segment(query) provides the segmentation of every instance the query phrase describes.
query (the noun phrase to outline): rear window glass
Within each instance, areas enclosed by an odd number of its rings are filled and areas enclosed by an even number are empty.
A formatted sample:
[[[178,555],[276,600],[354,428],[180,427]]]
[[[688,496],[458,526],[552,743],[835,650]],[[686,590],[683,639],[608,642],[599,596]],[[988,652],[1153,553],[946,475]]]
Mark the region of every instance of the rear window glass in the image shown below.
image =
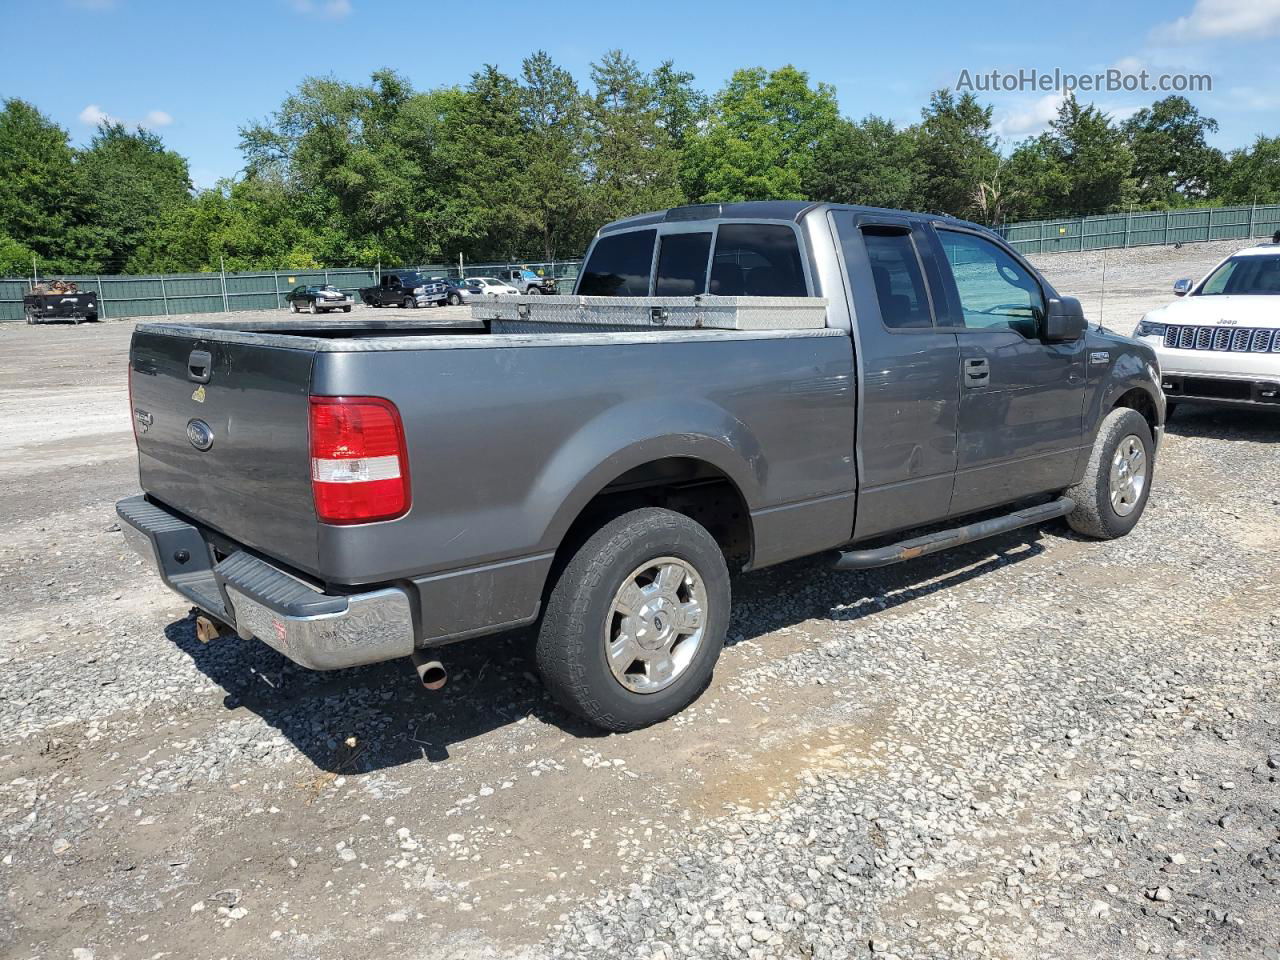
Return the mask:
[[[785,225],[726,223],[719,227],[710,281],[709,292],[716,295],[781,296],[808,296],[796,233]]]
[[[655,296],[690,296],[703,293],[706,288],[707,266],[711,243],[711,232],[668,234],[660,240],[658,264],[655,282]]]
[[[864,229],[864,239],[883,321],[887,327],[896,329],[911,328],[927,328],[932,326],[928,302],[918,258],[910,234],[904,231],[877,231]]]
[[[656,230],[641,230],[604,237],[597,242],[583,272],[577,292],[583,296],[646,296],[648,292],[653,249]]]

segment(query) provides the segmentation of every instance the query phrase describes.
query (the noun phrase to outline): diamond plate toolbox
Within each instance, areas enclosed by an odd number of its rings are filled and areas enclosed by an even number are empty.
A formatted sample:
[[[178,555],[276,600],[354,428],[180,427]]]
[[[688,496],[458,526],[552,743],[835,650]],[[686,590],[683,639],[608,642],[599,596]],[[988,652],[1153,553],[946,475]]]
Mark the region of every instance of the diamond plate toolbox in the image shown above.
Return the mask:
[[[690,297],[508,296],[471,304],[473,318],[490,321],[494,333],[519,333],[591,330],[717,329],[746,331],[759,330],[820,329],[825,327],[828,301],[824,298],[732,296],[699,295]]]

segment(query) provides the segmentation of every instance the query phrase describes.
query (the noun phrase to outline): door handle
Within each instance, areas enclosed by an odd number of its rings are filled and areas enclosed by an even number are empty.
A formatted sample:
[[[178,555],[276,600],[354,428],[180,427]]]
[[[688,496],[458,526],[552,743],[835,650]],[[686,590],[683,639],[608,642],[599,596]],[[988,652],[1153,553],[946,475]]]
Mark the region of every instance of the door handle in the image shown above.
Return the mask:
[[[970,388],[986,386],[990,380],[990,373],[989,360],[985,358],[965,358],[963,362],[965,386]]]

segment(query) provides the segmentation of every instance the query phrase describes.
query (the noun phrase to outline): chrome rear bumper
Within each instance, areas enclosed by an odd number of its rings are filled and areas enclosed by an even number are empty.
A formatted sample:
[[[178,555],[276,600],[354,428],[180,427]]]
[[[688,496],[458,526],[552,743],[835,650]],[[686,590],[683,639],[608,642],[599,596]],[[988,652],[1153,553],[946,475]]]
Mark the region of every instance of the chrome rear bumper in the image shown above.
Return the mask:
[[[219,561],[201,529],[140,495],[116,503],[122,531],[130,546],[154,566],[165,584],[211,616],[234,627],[241,638],[257,638],[300,665],[317,670],[338,669],[407,656],[414,651],[415,635],[412,610],[407,593],[394,585],[360,593],[326,593],[244,551],[232,552]]]

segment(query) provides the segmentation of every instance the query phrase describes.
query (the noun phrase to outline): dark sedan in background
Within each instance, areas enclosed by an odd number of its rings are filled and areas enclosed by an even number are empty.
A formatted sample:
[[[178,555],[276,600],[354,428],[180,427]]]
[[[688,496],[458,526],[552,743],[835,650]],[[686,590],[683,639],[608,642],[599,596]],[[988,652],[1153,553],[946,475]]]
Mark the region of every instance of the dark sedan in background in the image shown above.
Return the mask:
[[[351,312],[353,300],[335,286],[331,285],[300,285],[289,292],[285,298],[292,313],[305,311],[313,314],[338,310]]]

